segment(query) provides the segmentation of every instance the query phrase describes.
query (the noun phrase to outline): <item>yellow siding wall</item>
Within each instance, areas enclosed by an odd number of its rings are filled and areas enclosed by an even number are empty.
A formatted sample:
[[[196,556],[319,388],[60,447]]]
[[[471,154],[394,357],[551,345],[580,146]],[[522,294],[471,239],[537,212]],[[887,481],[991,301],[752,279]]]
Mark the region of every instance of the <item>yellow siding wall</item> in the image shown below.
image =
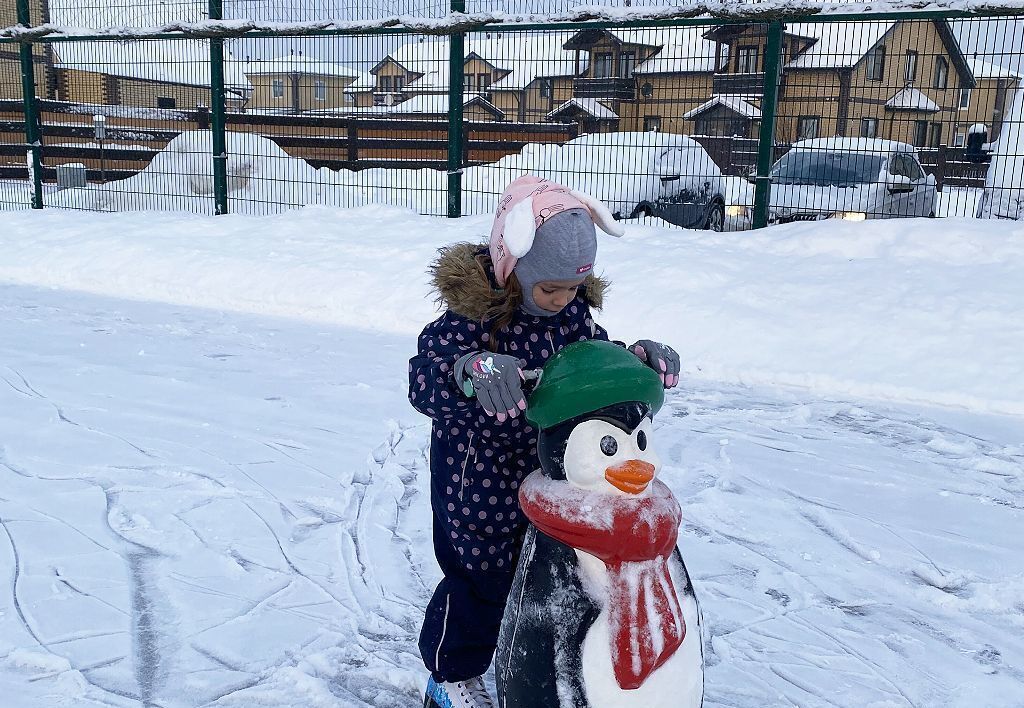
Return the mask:
[[[355,80],[349,77],[302,75],[299,79],[299,109],[303,111],[351,107],[356,104],[346,101],[344,89]],[[253,91],[248,107],[255,109],[266,109],[270,108],[286,110],[291,109],[293,104],[293,80],[290,74],[262,74],[248,77],[253,86]],[[322,80],[326,85],[325,100],[317,100],[315,94],[315,83]],[[273,80],[283,81],[285,95],[275,98],[273,94]]]

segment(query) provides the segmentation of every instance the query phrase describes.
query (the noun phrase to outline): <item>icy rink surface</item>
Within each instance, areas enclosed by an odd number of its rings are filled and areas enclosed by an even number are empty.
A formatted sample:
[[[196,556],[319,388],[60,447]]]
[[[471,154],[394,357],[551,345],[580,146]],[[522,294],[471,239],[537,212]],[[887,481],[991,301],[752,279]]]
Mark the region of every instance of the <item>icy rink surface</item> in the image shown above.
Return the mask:
[[[422,607],[438,574],[429,545],[425,451],[428,427],[405,400],[405,363],[415,343],[408,335],[4,284],[0,290],[0,547],[0,690],[5,708],[48,706],[417,706],[425,677],[414,646]],[[662,475],[681,501],[686,522],[679,542],[702,602],[709,642],[706,706],[1021,706],[1024,696],[1024,421],[1015,417],[824,396],[806,391],[685,379],[656,420],[655,443],[665,464]]]

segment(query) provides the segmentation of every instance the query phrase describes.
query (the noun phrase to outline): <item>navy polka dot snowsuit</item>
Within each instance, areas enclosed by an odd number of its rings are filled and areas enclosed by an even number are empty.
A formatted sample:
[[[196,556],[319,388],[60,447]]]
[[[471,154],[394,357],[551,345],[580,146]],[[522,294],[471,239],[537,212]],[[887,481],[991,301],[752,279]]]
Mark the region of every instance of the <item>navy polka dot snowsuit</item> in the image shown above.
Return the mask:
[[[606,331],[594,323],[582,288],[575,299],[556,316],[541,318],[519,311],[508,326],[491,336],[492,322],[474,322],[450,310],[425,328],[418,339],[418,355],[410,361],[410,400],[417,410],[433,419],[430,456],[434,551],[444,575],[428,605],[419,644],[425,664],[437,681],[458,681],[484,674],[492,657],[525,526],[518,502],[518,487],[523,478],[539,466],[536,432],[522,416],[501,423],[486,414],[474,398],[467,398],[453,382],[452,368],[459,357],[472,351],[490,351],[519,357],[524,369],[539,368],[555,352],[571,343],[588,339],[608,340]]]

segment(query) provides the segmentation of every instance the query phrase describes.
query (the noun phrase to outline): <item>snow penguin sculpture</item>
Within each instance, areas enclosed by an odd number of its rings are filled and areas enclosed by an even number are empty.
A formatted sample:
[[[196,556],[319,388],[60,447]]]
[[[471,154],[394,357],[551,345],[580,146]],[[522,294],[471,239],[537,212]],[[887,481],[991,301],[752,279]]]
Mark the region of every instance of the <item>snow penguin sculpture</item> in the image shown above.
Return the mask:
[[[531,396],[527,416],[539,430],[538,449],[542,469],[529,475],[520,488],[520,503],[530,522],[501,628],[495,664],[499,708],[698,708],[703,702],[702,622],[691,582],[676,543],[682,511],[668,487],[656,478],[661,464],[651,448],[651,420],[665,399],[660,378],[628,351],[609,342],[587,341],[567,346],[546,363],[540,383]]]

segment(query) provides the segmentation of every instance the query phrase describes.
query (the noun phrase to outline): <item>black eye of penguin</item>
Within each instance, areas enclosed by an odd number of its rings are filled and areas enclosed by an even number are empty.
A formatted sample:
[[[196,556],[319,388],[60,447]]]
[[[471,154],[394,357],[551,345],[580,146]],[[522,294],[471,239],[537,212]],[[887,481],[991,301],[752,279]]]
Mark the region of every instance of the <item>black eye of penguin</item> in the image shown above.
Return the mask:
[[[640,451],[645,451],[647,446],[647,437],[644,431],[639,431],[637,435],[637,445]]]
[[[618,450],[618,444],[616,440],[613,436],[607,435],[601,439],[600,444],[601,449],[604,454],[609,457],[615,455]]]

